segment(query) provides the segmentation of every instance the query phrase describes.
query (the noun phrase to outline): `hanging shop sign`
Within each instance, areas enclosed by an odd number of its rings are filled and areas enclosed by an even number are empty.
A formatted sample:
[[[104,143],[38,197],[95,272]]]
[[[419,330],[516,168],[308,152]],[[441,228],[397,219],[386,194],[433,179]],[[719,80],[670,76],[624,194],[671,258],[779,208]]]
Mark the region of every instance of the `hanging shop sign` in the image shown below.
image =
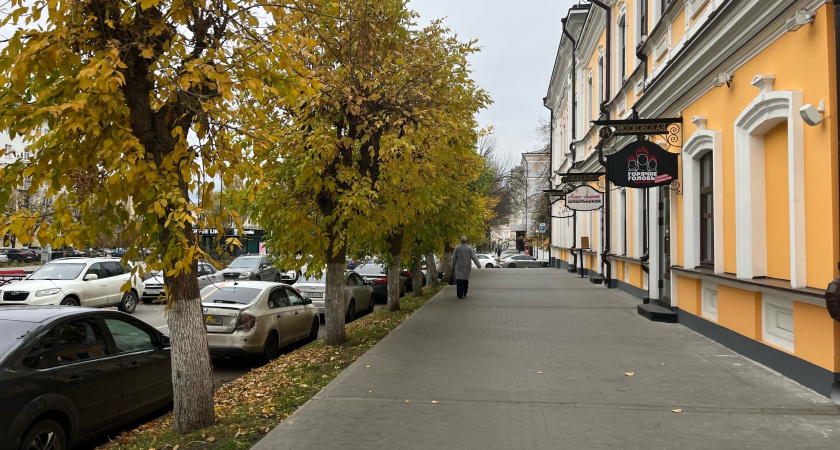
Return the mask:
[[[600,177],[605,174],[602,172],[590,173],[565,173],[559,174],[562,176],[561,180],[563,183],[584,182],[595,182],[599,181]]]
[[[594,124],[602,127],[599,131],[599,135],[603,140],[613,136],[642,135],[666,135],[671,133],[673,125],[682,123],[682,118],[675,119],[638,119],[593,121]]]
[[[574,190],[566,195],[566,207],[572,210],[579,211],[588,211],[600,209],[603,205],[604,201],[602,193],[588,185],[578,187]]]
[[[637,141],[629,144],[617,153],[607,156],[608,177],[610,182],[617,186],[636,188],[646,188],[667,185],[678,179],[678,155],[667,151],[650,141]]]

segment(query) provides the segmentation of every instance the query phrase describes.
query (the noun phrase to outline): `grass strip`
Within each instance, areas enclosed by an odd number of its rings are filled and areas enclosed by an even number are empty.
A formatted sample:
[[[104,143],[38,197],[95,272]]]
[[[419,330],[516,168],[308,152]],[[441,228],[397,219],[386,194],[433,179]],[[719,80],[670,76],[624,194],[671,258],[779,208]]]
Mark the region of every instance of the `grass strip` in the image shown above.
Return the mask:
[[[391,314],[384,308],[355,321],[346,326],[347,341],[337,346],[327,346],[322,339],[281,356],[270,364],[257,368],[217,390],[215,394],[216,424],[188,434],[179,435],[171,430],[171,414],[164,418],[123,433],[108,444],[98,448],[107,450],[120,449],[154,450],[205,449],[209,450],[248,449],[317,393],[352,363],[425,303],[441,289],[426,287],[422,296],[416,298],[407,296],[400,300],[401,310]]]

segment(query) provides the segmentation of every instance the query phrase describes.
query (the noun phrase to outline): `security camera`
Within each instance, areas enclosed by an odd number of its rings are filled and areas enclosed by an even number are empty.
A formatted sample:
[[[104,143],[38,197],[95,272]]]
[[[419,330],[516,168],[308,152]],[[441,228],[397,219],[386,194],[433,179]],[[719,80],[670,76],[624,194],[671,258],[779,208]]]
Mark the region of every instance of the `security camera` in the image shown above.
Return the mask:
[[[809,12],[805,10],[800,10],[795,13],[794,17],[787,20],[785,24],[787,31],[796,31],[806,24],[813,22],[814,18],[814,14]]]
[[[815,126],[822,122],[822,118],[821,112],[818,108],[811,104],[806,104],[800,108],[799,112],[804,122],[810,126]]]
[[[725,84],[729,88],[733,75],[729,73],[723,72],[714,77],[713,82],[715,87],[720,87]]]

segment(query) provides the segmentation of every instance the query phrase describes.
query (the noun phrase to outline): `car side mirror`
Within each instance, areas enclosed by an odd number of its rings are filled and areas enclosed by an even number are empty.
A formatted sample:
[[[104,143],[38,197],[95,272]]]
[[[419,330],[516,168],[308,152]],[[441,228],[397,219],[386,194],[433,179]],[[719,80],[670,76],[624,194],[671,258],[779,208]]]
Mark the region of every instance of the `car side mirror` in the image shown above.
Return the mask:
[[[161,335],[161,336],[160,340],[162,345],[164,348],[169,347],[170,347],[171,343],[170,341],[170,337],[166,335]]]
[[[308,305],[312,304],[312,299],[310,298],[304,298],[303,303],[304,305]]]
[[[86,274],[83,279],[85,280],[83,281],[89,281],[96,280],[99,278],[98,275],[91,273],[90,274]]]

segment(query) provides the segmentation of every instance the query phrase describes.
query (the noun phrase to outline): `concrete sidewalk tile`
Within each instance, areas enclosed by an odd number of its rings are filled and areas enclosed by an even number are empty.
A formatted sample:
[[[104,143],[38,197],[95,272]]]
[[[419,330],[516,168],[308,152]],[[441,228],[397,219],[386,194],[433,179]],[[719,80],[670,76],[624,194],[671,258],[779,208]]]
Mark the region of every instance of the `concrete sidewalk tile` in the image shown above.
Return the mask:
[[[330,449],[347,448],[382,449],[661,448],[836,448],[840,434],[840,410],[826,398],[677,324],[651,323],[635,313],[638,300],[618,290],[609,290],[556,269],[504,269],[473,271],[468,299],[456,300],[453,288],[448,288],[402,324],[258,444],[255,449]]]

